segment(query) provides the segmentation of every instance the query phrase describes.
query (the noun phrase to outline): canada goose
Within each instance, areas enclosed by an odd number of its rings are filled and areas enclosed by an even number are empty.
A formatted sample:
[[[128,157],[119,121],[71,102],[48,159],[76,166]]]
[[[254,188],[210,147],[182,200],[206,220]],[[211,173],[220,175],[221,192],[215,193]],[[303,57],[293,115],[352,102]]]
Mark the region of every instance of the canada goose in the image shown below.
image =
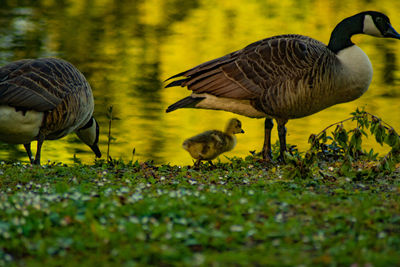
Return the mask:
[[[217,130],[209,130],[197,135],[187,139],[183,143],[183,148],[188,151],[193,158],[197,160],[194,166],[198,166],[202,160],[207,160],[210,162],[218,156],[223,153],[231,150],[235,147],[236,143],[236,139],[235,134],[240,133],[244,133],[244,131],[241,127],[241,122],[237,119],[234,118],[229,120],[229,121],[224,132]]]
[[[351,101],[360,97],[369,87],[372,77],[372,65],[366,54],[350,40],[354,34],[364,34],[380,37],[400,39],[400,35],[393,29],[387,16],[381,13],[373,11],[366,11],[347,18],[341,22],[333,29],[328,46],[319,41],[305,36],[292,34],[271,37],[251,44],[244,48],[219,58],[209,61],[173,76],[168,79],[183,77],[170,83],[165,87],[179,86],[186,87],[192,91],[191,95],[178,101],[167,108],[166,112],[170,112],[180,108],[195,108],[223,110],[254,118],[265,118],[265,137],[262,153],[265,160],[271,160],[271,130],[273,126],[272,118],[277,121],[280,144],[280,158],[284,160],[283,156],[286,149],[286,130],[285,125],[288,120],[308,116],[333,105]]]
[[[54,58],[42,58],[40,59],[26,59],[12,62],[0,68],[0,141],[17,144],[23,144],[32,164],[40,164],[41,147],[44,141],[58,139],[74,131],[82,141],[90,147],[98,158],[102,156],[98,147],[99,127],[92,115],[94,107],[94,102],[91,88],[82,73],[71,64],[63,60]],[[37,150],[35,159],[33,161],[30,143],[37,139]]]

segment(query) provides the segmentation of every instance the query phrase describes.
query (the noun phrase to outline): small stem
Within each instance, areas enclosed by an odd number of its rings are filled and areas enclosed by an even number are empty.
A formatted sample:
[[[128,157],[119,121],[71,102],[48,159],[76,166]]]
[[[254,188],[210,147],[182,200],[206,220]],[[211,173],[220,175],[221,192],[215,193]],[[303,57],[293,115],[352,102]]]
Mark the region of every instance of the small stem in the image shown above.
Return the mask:
[[[382,126],[386,128],[384,129],[392,129],[394,132],[395,133],[398,135],[394,128],[389,124],[381,119],[375,116],[368,112],[363,111],[367,114],[374,118],[378,119],[381,123],[386,124]]]
[[[108,138],[107,155],[107,161],[109,161],[110,144],[111,142],[111,132],[112,118],[112,114],[113,106],[111,105],[109,109],[109,121]]]
[[[355,117],[351,117],[349,118],[348,118],[344,120],[334,123],[328,126],[319,133],[316,135],[316,138],[324,132],[331,127],[335,125],[342,124],[343,124],[343,122],[347,121]]]
[[[134,148],[133,147],[132,156],[131,162],[133,163],[133,159],[135,154],[136,149]]]

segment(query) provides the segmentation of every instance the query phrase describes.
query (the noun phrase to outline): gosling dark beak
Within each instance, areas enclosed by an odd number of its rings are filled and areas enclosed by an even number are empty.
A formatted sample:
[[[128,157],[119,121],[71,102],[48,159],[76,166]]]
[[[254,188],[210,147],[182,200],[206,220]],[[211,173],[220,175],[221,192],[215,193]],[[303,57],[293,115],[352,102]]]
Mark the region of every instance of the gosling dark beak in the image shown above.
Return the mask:
[[[241,133],[245,133],[245,132],[242,128]]]
[[[95,144],[91,146],[90,147],[95,154],[97,158],[101,158],[102,155],[97,144]]]
[[[383,35],[384,37],[391,38],[400,39],[400,34],[396,32],[396,31],[390,24],[387,30]]]

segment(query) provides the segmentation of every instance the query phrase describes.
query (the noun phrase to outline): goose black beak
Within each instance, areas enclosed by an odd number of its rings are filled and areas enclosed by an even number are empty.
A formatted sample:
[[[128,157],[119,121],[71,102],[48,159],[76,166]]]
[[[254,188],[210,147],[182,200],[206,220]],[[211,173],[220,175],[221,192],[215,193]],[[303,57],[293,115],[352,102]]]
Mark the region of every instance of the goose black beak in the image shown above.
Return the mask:
[[[390,24],[388,28],[386,31],[383,35],[384,37],[391,38],[400,39],[400,34],[396,32],[396,31]]]
[[[241,130],[241,133],[245,133],[245,131],[243,130]]]
[[[90,147],[95,154],[97,158],[101,158],[102,155],[97,144],[95,144],[91,146]]]

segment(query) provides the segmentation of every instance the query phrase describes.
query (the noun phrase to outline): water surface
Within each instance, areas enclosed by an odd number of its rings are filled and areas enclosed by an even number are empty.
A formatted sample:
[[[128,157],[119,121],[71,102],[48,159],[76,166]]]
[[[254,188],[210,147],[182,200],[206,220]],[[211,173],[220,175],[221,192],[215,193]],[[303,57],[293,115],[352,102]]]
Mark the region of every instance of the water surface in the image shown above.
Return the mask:
[[[0,1],[0,65],[19,59],[53,56],[68,60],[84,73],[93,89],[95,100],[95,115],[101,126],[100,147],[104,155],[107,150],[108,121],[107,108],[113,106],[113,115],[121,119],[112,122],[112,141],[110,153],[113,158],[132,159],[132,149],[136,151],[134,160],[153,160],[157,163],[192,164],[192,159],[180,146],[184,139],[207,129],[223,129],[227,120],[234,116],[242,121],[245,134],[239,135],[237,147],[225,155],[245,157],[252,150],[260,150],[263,142],[264,120],[252,119],[221,111],[213,111],[184,109],[165,114],[166,107],[190,93],[184,88],[163,88],[165,78],[204,62],[242,48],[252,42],[274,35],[289,33],[297,33],[310,36],[327,43],[332,29],[341,19],[364,10],[377,10],[385,12],[391,19],[393,26],[400,32],[400,2],[387,0],[351,1],[338,5],[337,1],[285,0],[276,1],[254,0],[199,0],[195,1],[177,0],[89,0],[40,0],[30,1]],[[360,107],[380,117],[399,130],[400,97],[399,66],[400,41],[375,38],[368,36],[356,36],[352,39],[367,53],[374,67],[374,76],[369,91],[356,101],[335,106],[308,117],[288,122],[288,143],[297,145],[302,151],[308,148],[307,140],[311,133],[317,133],[330,124],[349,117],[349,113]],[[86,163],[92,163],[95,155],[72,134],[60,140],[44,142],[42,161],[50,160],[71,163],[74,155]],[[0,160],[27,160],[23,146],[0,144]],[[384,150],[371,141],[369,145],[380,151]],[[273,142],[278,138],[274,129]]]

